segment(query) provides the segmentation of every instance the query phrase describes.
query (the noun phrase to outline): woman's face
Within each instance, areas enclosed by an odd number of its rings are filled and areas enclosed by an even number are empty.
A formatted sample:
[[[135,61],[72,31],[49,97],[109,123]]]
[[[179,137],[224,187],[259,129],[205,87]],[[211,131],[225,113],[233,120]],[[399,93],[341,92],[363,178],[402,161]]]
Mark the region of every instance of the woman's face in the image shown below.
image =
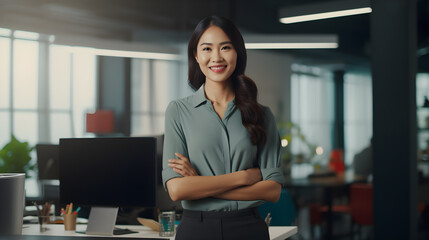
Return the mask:
[[[200,39],[198,43],[195,58],[198,63],[201,70],[206,77],[206,81],[223,82],[228,80],[234,71],[236,67],[237,57],[237,53],[230,39],[222,29],[216,26],[210,26],[203,34]]]

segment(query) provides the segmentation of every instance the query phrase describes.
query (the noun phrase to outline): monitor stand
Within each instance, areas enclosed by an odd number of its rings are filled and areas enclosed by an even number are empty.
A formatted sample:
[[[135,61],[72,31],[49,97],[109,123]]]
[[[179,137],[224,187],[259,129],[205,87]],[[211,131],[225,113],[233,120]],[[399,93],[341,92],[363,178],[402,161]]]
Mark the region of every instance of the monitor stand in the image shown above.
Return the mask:
[[[113,234],[117,216],[118,212],[118,207],[91,207],[91,211],[90,211],[86,233],[87,234],[101,235],[105,235],[112,236]]]

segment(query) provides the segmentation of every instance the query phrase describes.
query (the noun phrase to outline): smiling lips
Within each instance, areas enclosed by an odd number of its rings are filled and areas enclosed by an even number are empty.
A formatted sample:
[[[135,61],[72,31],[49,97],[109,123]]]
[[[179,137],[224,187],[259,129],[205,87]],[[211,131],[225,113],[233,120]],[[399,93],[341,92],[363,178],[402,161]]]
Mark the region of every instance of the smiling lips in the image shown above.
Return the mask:
[[[215,65],[217,66],[213,66],[209,67],[210,70],[217,73],[223,72],[226,68],[228,66],[224,65]]]

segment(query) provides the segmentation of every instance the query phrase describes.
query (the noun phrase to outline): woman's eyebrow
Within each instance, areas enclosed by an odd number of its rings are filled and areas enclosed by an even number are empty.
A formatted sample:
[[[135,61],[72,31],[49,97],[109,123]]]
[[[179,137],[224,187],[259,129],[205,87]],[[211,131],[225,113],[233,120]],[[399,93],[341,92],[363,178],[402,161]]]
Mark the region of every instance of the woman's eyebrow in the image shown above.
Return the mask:
[[[222,42],[218,45],[232,44],[232,41],[223,41],[225,42]],[[200,46],[207,45],[211,46],[212,45],[214,44],[212,43],[210,43],[204,42],[200,44]]]
[[[225,42],[221,42],[220,45],[231,44],[232,44],[232,41],[223,41]]]

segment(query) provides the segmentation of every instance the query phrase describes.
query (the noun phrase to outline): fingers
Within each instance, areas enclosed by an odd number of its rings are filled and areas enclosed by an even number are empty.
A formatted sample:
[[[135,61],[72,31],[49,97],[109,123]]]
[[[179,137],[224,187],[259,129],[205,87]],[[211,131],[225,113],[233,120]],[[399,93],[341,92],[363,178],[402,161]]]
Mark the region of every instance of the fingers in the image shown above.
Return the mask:
[[[183,170],[177,168],[173,168],[173,171],[185,177],[188,176]]]
[[[176,156],[180,159],[187,161],[188,161],[190,160],[183,155],[179,153],[175,153]]]
[[[187,170],[189,169],[185,169],[173,168],[173,172],[174,171],[179,174],[185,177],[190,176],[196,176],[190,171]]]
[[[184,164],[171,162],[169,160],[169,162],[168,166],[173,168],[184,169],[185,165]]]
[[[180,159],[169,159],[168,162],[169,162],[168,166],[175,168],[184,169],[185,167],[192,168],[192,167],[188,159],[183,155],[179,153],[175,153],[175,155]]]
[[[186,167],[189,167],[190,163],[186,161],[178,159],[172,159],[168,160],[168,165],[169,167],[182,169]]]
[[[168,162],[174,164],[185,164],[185,161],[184,160],[176,159],[169,159]]]
[[[198,176],[197,172],[195,170],[191,164],[188,158],[187,159],[184,155],[177,153],[174,154],[180,159],[169,159],[168,162],[168,166],[172,168],[173,170],[174,171],[182,175],[183,176]]]
[[[173,171],[174,171],[185,177],[188,176],[196,176],[198,175],[195,170],[191,167],[190,167],[183,165],[175,165],[171,164],[171,166],[169,165],[171,168],[172,166]]]
[[[185,163],[169,163],[168,166],[174,169],[188,172],[192,172],[193,170],[192,166],[189,163],[189,165]]]

